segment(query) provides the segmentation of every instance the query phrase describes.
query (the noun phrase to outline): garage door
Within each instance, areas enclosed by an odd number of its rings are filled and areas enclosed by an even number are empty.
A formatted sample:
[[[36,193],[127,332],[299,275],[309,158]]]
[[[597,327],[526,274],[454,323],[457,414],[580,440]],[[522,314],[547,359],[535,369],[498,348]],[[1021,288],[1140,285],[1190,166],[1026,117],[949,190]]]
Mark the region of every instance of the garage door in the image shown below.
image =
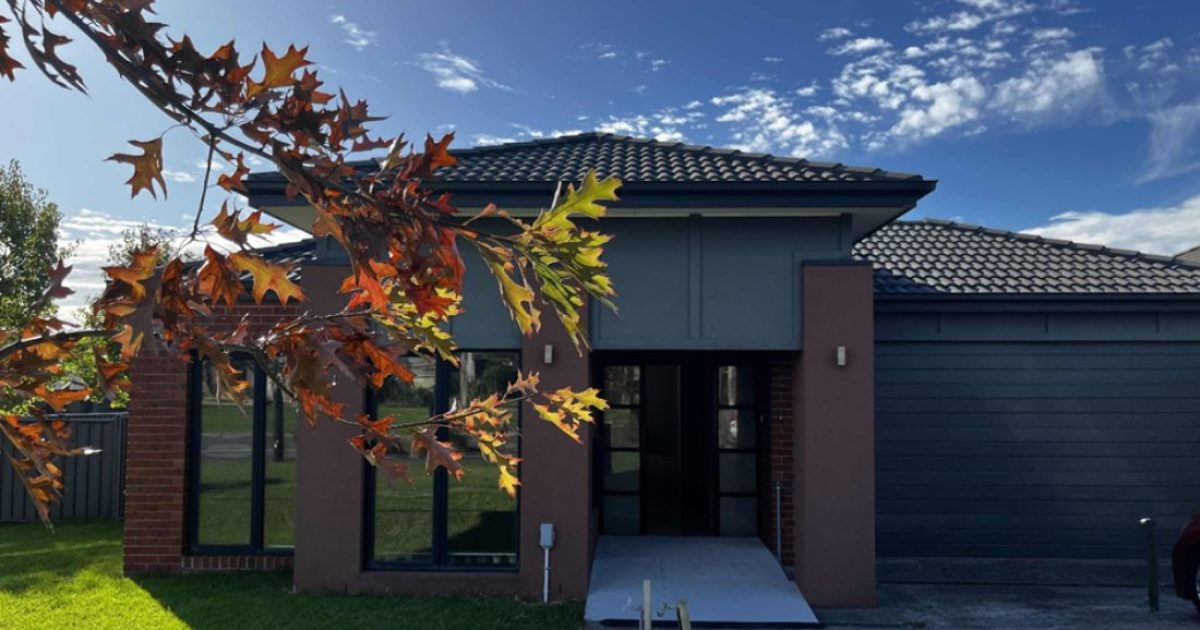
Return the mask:
[[[877,346],[878,553],[882,556],[968,556],[1108,558],[1136,556],[1140,547],[1136,519],[1149,515],[1159,521],[1162,546],[1167,548],[1181,523],[1200,509],[1200,343],[1014,343],[880,342]]]

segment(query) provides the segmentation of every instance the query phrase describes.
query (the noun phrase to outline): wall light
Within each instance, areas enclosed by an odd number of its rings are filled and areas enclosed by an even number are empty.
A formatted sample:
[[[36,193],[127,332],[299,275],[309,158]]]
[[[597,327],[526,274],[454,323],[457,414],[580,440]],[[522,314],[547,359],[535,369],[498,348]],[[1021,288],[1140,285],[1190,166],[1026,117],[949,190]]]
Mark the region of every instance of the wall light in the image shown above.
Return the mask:
[[[845,346],[837,346],[836,351],[836,365],[839,367],[845,367],[847,363],[847,354]]]

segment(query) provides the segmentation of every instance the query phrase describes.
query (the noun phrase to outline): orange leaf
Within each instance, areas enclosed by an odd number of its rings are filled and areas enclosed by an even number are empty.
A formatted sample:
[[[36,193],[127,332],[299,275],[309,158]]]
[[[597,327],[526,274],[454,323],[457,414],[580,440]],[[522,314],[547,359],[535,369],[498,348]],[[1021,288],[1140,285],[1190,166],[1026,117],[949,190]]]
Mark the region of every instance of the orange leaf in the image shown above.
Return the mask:
[[[62,411],[69,403],[85,399],[91,394],[91,389],[87,388],[76,390],[50,390],[43,385],[39,385],[31,392],[36,396],[42,399],[56,411]]]
[[[119,153],[111,155],[107,160],[130,164],[134,166],[134,173],[126,183],[130,185],[132,189],[131,197],[135,197],[143,189],[149,191],[152,196],[157,198],[153,185],[156,181],[166,197],[167,191],[163,177],[162,138],[157,138],[149,141],[129,140],[130,144],[142,149],[142,155],[123,154]]]
[[[198,292],[209,297],[214,305],[224,300],[229,307],[235,307],[238,296],[243,292],[243,287],[237,272],[231,268],[225,256],[217,252],[210,246],[206,246],[204,254],[206,261],[197,275],[197,288]]]
[[[233,213],[228,212],[227,202],[222,204],[218,215],[211,223],[222,237],[240,245],[246,245],[248,236],[268,234],[278,228],[278,224],[261,223],[262,214],[261,210],[253,212],[245,219],[238,219],[239,213],[236,209]]]
[[[257,303],[261,303],[267,292],[273,290],[282,304],[287,304],[289,299],[294,299],[299,302],[304,300],[304,294],[301,288],[287,277],[291,269],[287,266],[268,262],[260,256],[238,252],[231,254],[228,258],[230,264],[234,269],[251,274],[253,283],[252,293]]]
[[[277,57],[264,42],[262,53],[265,71],[264,76],[261,82],[249,81],[248,96],[252,98],[266,89],[289,86],[294,82],[293,74],[298,68],[312,64],[304,58],[308,48],[297,49],[291,44],[283,57]]]
[[[150,247],[144,250],[136,251],[131,254],[131,262],[125,266],[108,266],[102,268],[111,279],[125,283],[130,286],[130,301],[139,302],[145,296],[146,292],[143,282],[149,279],[154,275],[159,253],[157,247]]]
[[[217,180],[217,185],[227,191],[238,190],[247,193],[248,192],[242,180],[245,175],[249,174],[250,170],[244,163],[244,153],[238,152],[236,159],[235,171],[232,175],[220,174]]]

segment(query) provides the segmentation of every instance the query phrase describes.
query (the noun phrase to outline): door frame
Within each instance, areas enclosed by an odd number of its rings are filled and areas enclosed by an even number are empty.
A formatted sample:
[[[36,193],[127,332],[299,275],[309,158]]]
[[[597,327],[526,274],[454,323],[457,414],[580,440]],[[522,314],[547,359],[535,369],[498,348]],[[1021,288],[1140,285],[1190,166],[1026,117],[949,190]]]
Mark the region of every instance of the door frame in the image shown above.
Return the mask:
[[[706,442],[708,466],[707,494],[711,507],[711,533],[720,537],[720,450],[717,438],[719,403],[716,382],[717,368],[728,365],[750,367],[754,369],[755,415],[756,426],[754,448],[756,479],[754,496],[756,500],[755,537],[762,531],[762,512],[764,463],[763,456],[768,430],[766,411],[769,404],[769,353],[756,351],[600,350],[591,352],[593,386],[604,394],[605,367],[621,365],[701,365],[711,382],[706,392],[709,398],[703,405],[709,431]],[[639,502],[639,531],[636,535],[645,535],[645,468],[644,464],[645,426],[639,414],[639,455],[638,488],[637,492],[623,491],[607,492],[605,488],[605,456],[608,451],[604,415],[602,411],[597,419],[595,437],[592,442],[593,456],[592,484],[593,505],[598,515],[598,528],[603,535],[605,495],[624,496],[637,495]],[[644,378],[639,378],[639,398],[644,405]],[[618,449],[625,452],[633,449]]]

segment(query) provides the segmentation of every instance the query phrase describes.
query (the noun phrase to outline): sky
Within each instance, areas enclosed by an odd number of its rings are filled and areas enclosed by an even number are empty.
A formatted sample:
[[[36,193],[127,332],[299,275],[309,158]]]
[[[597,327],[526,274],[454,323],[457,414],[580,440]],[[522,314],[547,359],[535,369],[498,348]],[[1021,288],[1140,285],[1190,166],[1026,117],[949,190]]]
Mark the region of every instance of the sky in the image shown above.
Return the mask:
[[[907,218],[933,217],[1171,255],[1200,244],[1200,0],[874,0],[742,2],[460,2],[257,0],[158,0],[159,15],[174,38],[186,31],[203,51],[235,38],[246,55],[265,42],[277,50],[292,42],[306,46],[324,80],[390,117],[374,128],[413,137],[455,131],[457,147],[520,141],[590,130],[916,172],[940,184]],[[31,71],[20,71],[14,84],[0,78],[0,160],[18,159],[34,184],[47,190],[64,212],[64,239],[77,243],[74,303],[103,287],[98,269],[121,230],[145,222],[173,229],[189,225],[200,194],[205,146],[182,130],[167,132],[165,152],[169,199],[129,198],[128,167],[102,159],[126,148],[125,140],[157,137],[170,125],[81,40],[61,49],[87,80],[89,95],[66,92]],[[300,232],[286,229],[277,240],[301,238]],[[222,197],[209,195],[209,217]]]

